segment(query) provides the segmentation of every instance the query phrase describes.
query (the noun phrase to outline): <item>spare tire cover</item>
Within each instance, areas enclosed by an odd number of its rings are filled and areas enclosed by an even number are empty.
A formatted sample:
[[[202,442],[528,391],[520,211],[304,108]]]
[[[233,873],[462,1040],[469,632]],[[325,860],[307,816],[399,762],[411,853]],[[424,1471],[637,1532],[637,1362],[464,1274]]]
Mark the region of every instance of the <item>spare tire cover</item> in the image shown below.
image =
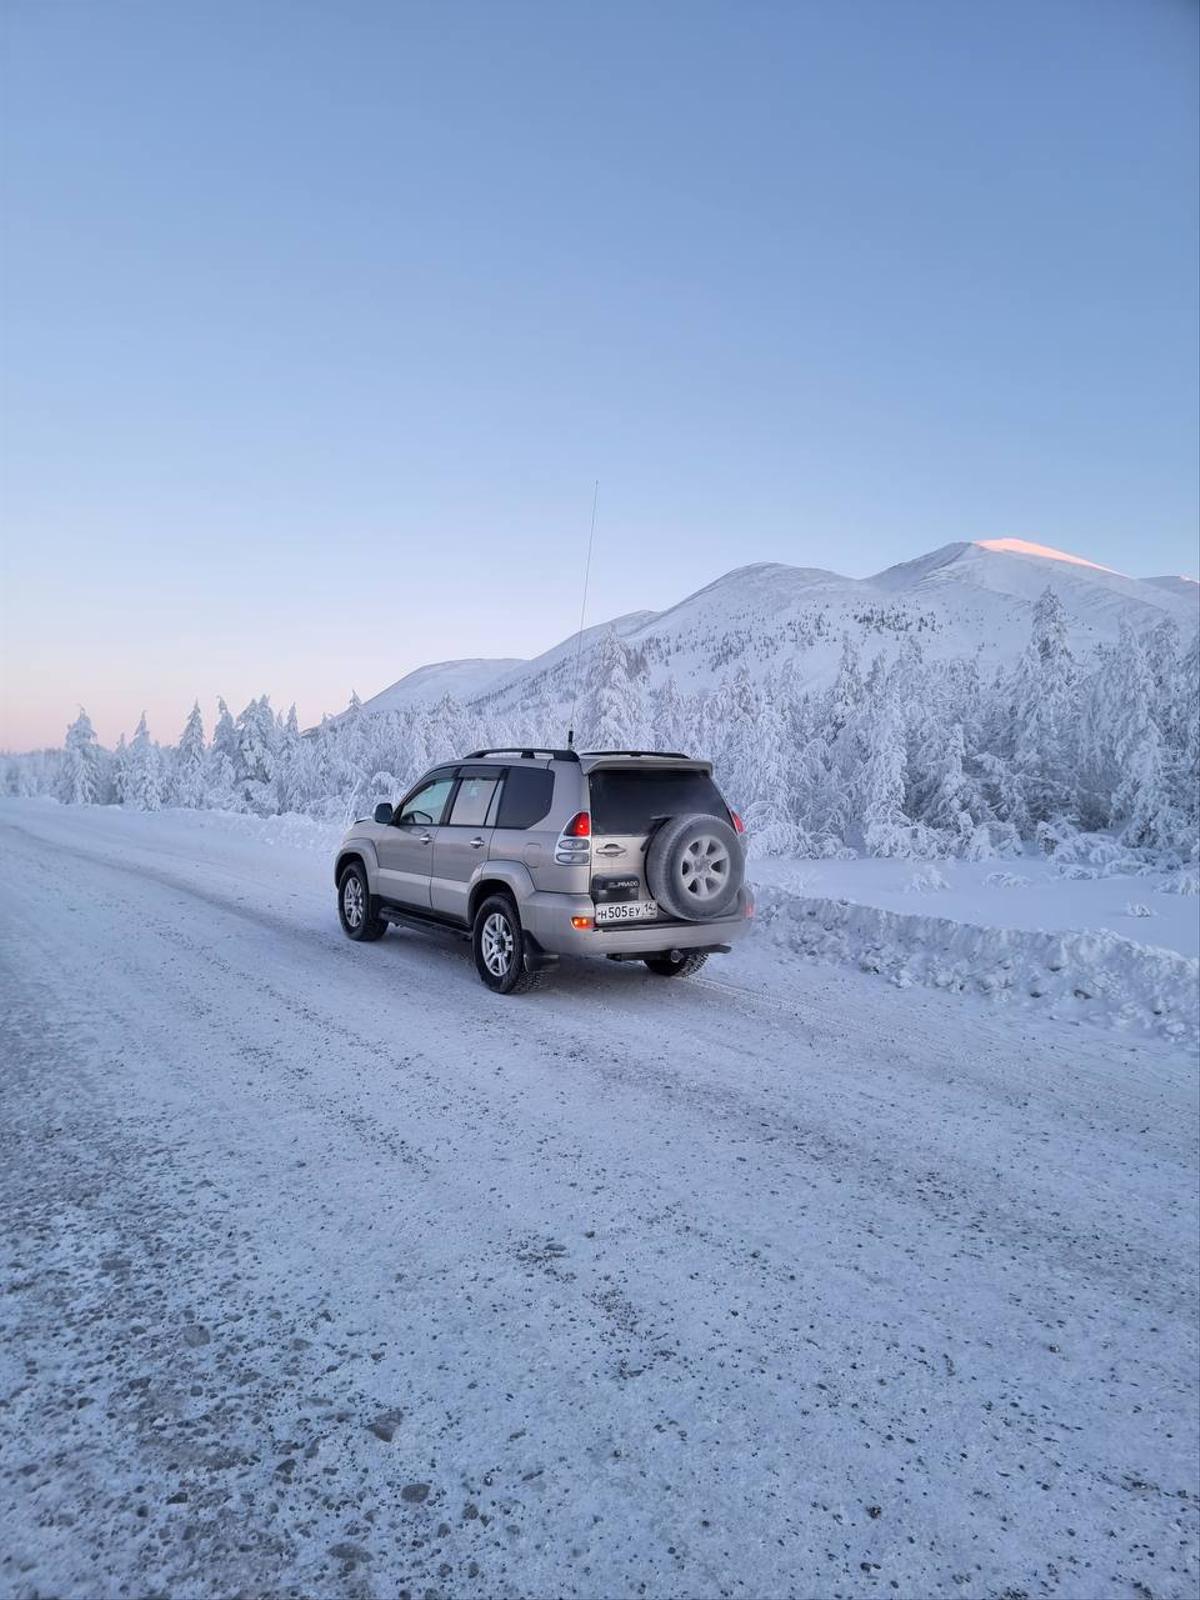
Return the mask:
[[[744,876],[744,856],[741,843],[732,826],[722,818],[706,814],[690,814],[667,819],[654,835],[647,850],[646,873],[649,889],[662,910],[672,917],[699,923],[728,914],[735,904]]]

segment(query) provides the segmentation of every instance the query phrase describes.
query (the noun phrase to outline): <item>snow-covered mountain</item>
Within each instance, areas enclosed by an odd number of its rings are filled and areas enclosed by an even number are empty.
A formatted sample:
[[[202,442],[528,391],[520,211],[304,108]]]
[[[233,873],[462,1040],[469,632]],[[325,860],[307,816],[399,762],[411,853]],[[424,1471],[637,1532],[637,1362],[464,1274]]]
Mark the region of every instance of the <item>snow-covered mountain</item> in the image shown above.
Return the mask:
[[[821,689],[832,679],[847,634],[866,660],[878,653],[889,661],[907,639],[916,637],[928,659],[975,656],[985,670],[1013,660],[1028,641],[1033,607],[1046,587],[1054,588],[1066,612],[1071,648],[1084,659],[1117,637],[1123,622],[1143,633],[1170,616],[1188,638],[1200,622],[1200,584],[1181,578],[1134,579],[1077,556],[1024,540],[1005,539],[951,544],[862,580],[824,570],[764,562],[738,568],[661,612],[636,612],[586,629],[582,639],[583,673],[610,627],[621,637],[648,689],[670,676],[682,687],[710,687],[743,669],[756,681],[790,663],[803,684]],[[578,634],[530,661],[473,660],[420,668],[365,703],[369,710],[434,703],[448,692],[467,704],[506,715],[535,707],[562,706],[571,699]]]
[[[1194,604],[1200,591],[1200,582],[1196,579],[1180,575],[1160,575],[1143,580],[1143,582],[1159,587],[1175,594],[1189,598]]]
[[[571,637],[532,661],[450,661],[424,668],[304,736],[261,695],[234,719],[222,702],[209,746],[197,706],[177,747],[159,748],[142,721],[131,741],[105,752],[82,709],[61,750],[8,759],[0,787],[14,794],[53,793],[66,803],[122,803],[150,811],[162,803],[348,819],[404,791],[422,772],[477,746],[561,740],[573,729],[581,748],[687,749],[705,753],[748,825],[756,854],[829,858],[856,851],[872,856],[982,860],[1036,847],[1071,861],[1102,865],[1104,848],[1132,849],[1178,865],[1198,863],[1200,752],[1200,586],[1137,579],[1050,549],[1008,540],[953,544],[860,581],[818,569],[764,563],[737,569],[660,613],[634,612]],[[1089,837],[1111,836],[1094,857]]]
[[[414,670],[364,703],[364,709],[374,712],[407,709],[414,706],[434,703],[448,694],[461,701],[469,701],[494,686],[498,676],[527,664],[521,658],[501,659],[470,658],[428,664]]]
[[[433,704],[448,694],[467,704],[491,694],[499,684],[531,674],[540,675],[568,660],[573,662],[580,645],[580,633],[576,633],[532,660],[520,658],[476,658],[438,663],[418,668],[363,703],[363,711],[376,712]],[[611,628],[624,638],[658,615],[651,611],[639,611],[584,629],[581,642],[586,655]]]

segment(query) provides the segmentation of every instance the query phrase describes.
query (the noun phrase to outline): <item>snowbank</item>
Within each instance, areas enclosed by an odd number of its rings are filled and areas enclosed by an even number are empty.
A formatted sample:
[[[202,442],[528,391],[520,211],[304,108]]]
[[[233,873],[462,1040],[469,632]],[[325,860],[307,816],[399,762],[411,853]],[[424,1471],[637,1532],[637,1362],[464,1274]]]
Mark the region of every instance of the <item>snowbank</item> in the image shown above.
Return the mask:
[[[1094,1022],[1153,1034],[1193,1047],[1200,1038],[1200,962],[1177,952],[1140,943],[1106,930],[1049,932],[955,921],[919,912],[904,913],[838,899],[807,896],[768,886],[758,888],[759,924],[774,942],[796,953],[852,965],[884,976],[901,989],[916,983],[1031,1006],[1065,1020]]]
[[[1190,957],[1200,957],[1200,919],[1195,898],[1200,887],[1195,868],[1170,868],[1125,850],[1113,850],[1112,841],[1098,835],[1088,843],[1093,861],[1066,860],[1032,849],[1004,860],[922,862],[864,857],[821,860],[799,859],[754,860],[751,873],[757,886],[775,888],[812,899],[844,900],[906,915],[920,913],[985,927],[1054,932],[1087,932],[1101,930]]]

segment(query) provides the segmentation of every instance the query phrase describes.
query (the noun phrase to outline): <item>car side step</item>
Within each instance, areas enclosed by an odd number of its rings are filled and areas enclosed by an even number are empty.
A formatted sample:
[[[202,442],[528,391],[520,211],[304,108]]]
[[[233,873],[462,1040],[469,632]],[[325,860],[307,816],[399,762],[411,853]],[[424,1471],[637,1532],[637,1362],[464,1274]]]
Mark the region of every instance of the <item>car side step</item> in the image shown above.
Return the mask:
[[[441,932],[453,937],[464,940],[470,938],[470,930],[460,923],[452,921],[435,913],[423,914],[410,908],[404,908],[388,902],[379,902],[378,915],[390,924],[410,927],[425,932]]]

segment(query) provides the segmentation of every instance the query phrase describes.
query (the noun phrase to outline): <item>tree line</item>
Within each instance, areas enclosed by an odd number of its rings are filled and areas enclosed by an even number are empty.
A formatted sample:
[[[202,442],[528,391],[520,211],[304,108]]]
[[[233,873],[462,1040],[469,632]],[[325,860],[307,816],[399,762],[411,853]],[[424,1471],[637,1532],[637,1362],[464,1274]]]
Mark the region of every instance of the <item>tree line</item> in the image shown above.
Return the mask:
[[[1128,627],[1084,664],[1071,652],[1062,604],[1049,588],[1035,606],[1030,639],[1016,663],[985,678],[974,659],[928,660],[915,633],[890,662],[880,654],[867,663],[847,635],[834,681],[820,691],[805,686],[795,660],[757,681],[741,667],[716,685],[689,690],[668,675],[651,687],[643,663],[611,629],[590,657],[577,719],[580,748],[663,748],[709,755],[725,794],[745,818],[754,851],[772,855],[986,856],[1011,853],[1034,841],[1050,852],[1078,833],[1110,833],[1127,847],[1192,862],[1200,853],[1200,634],[1185,643],[1169,619],[1145,634]],[[428,767],[486,745],[544,744],[565,721],[565,682],[553,677],[528,693],[517,712],[501,713],[484,698],[472,707],[447,696],[435,705],[367,712],[354,696],[345,713],[302,732],[294,708],[282,715],[262,695],[234,717],[221,699],[210,739],[197,703],[173,746],[154,741],[143,716],[131,738],[105,750],[82,709],[60,749],[4,758],[3,784],[10,795],[50,794],[69,804],[118,804],[149,811],[168,805],[270,814],[294,812],[338,823],[370,812],[377,800],[393,800]]]

